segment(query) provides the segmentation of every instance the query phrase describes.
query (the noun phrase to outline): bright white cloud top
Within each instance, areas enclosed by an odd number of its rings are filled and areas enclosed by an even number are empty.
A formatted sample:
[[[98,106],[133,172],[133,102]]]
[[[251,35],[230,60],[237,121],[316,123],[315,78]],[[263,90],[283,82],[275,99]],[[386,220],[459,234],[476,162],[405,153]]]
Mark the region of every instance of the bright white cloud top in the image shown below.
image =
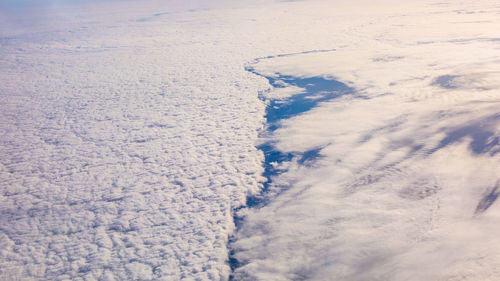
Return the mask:
[[[22,10],[29,18],[4,9],[0,15],[0,279],[77,280],[227,280],[231,274],[227,256],[231,248],[240,265],[234,270],[233,280],[493,280],[500,275],[498,185],[500,148],[499,121],[500,67],[499,6],[491,1],[463,1],[455,4],[436,1],[359,1],[238,2],[114,2],[51,6],[39,12]],[[244,70],[249,64],[263,76],[332,77],[354,89],[354,93],[319,103],[314,109],[282,121],[281,127],[270,134],[263,134],[265,104],[258,98],[259,92],[270,98],[282,98],[305,91],[296,86],[273,89],[265,78]],[[246,195],[257,193],[263,184],[263,154],[255,146],[260,143],[259,133],[274,141],[276,150],[297,155],[316,149],[320,156],[303,166],[297,157],[280,164],[285,171],[271,181],[268,204],[261,208],[240,208],[241,224],[234,230],[233,210],[245,204]],[[308,52],[328,49],[332,52]]]

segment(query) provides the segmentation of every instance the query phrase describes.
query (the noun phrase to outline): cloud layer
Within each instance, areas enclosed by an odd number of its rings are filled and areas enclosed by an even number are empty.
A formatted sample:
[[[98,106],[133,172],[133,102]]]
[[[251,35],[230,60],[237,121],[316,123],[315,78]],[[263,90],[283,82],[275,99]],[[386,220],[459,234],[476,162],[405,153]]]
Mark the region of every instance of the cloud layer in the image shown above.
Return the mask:
[[[28,30],[19,25],[2,39],[1,55],[0,172],[0,279],[21,280],[176,280],[184,279],[223,280],[229,276],[226,243],[233,228],[232,209],[244,203],[246,194],[258,190],[262,158],[254,145],[264,108],[256,97],[258,89],[265,87],[264,83],[246,73],[240,64],[233,65],[233,57],[218,59],[218,53],[206,50],[187,35],[176,35],[180,13],[167,29],[160,24],[137,22],[144,14],[123,7],[114,15],[109,7],[104,10],[92,9],[67,21],[61,19],[43,20],[37,30]]]
[[[497,120],[496,97],[498,92],[497,7],[483,0],[456,4],[379,1],[375,9],[368,1],[305,1],[289,2],[261,1],[171,2],[135,1],[87,4],[83,7],[56,6],[19,15],[0,10],[0,227],[0,278],[52,280],[226,280],[229,275],[227,240],[233,229],[233,209],[245,203],[246,195],[258,192],[263,182],[262,153],[255,148],[266,110],[258,95],[270,87],[266,80],[244,70],[244,66],[258,57],[323,49],[337,49],[335,53],[309,54],[264,60],[256,66],[261,73],[278,72],[299,77],[332,76],[356,89],[359,95],[328,102],[300,116],[287,120],[275,134],[279,150],[303,153],[315,149],[322,156],[306,167],[295,162],[275,181],[290,187],[261,210],[246,210],[246,222],[237,233],[236,256],[245,265],[237,270],[235,278],[270,280],[338,279],[402,280],[420,277],[483,280],[497,275],[496,215]],[[301,91],[299,87],[270,93],[282,97]]]
[[[245,219],[235,238],[235,257],[242,264],[235,272],[235,280],[494,280],[499,273],[500,260],[497,240],[500,230],[494,223],[500,215],[497,199],[499,148],[499,122],[498,99],[500,75],[496,70],[499,62],[498,41],[491,32],[494,26],[488,19],[497,13],[497,7],[477,6],[456,7],[431,5],[411,11],[390,11],[382,16],[372,15],[364,26],[353,31],[359,43],[327,53],[311,53],[276,57],[261,61],[254,66],[257,72],[267,75],[277,73],[305,79],[312,77],[334,77],[356,89],[356,94],[325,102],[309,112],[282,121],[282,127],[273,133],[277,149],[283,153],[299,154],[319,148],[319,156],[313,164],[303,165],[296,159],[280,164],[289,171],[273,178],[276,197],[266,207],[243,210],[241,214]]]

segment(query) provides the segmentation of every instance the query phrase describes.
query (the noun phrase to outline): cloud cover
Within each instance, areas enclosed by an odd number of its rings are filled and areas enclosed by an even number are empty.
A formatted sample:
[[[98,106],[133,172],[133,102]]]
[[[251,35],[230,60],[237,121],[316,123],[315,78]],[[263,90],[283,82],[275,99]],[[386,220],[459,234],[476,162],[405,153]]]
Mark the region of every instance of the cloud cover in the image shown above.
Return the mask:
[[[298,116],[282,121],[282,127],[273,133],[277,149],[284,153],[301,153],[319,148],[321,156],[311,165],[304,166],[296,159],[282,165],[289,171],[274,178],[276,197],[265,207],[240,211],[245,220],[235,237],[235,256],[242,266],[235,271],[235,280],[494,280],[499,274],[500,259],[497,240],[500,230],[495,224],[500,214],[497,199],[499,148],[499,123],[498,100],[500,75],[498,65],[500,61],[499,42],[494,33],[498,26],[493,20],[499,9],[495,5],[472,3],[427,5],[409,8],[392,6],[392,10],[381,9],[365,18],[365,24],[352,29],[351,43],[332,52],[321,52],[271,58],[253,65],[257,72],[269,75],[276,73],[298,77],[333,77],[356,89],[357,93],[320,104],[317,108]]]
[[[98,5],[87,10],[69,9],[59,17],[60,10],[48,10],[38,16],[36,25],[10,21],[10,29],[3,25],[0,54],[1,101],[0,126],[0,214],[0,279],[21,280],[173,280],[196,278],[203,280],[225,280],[229,275],[226,244],[233,227],[232,209],[244,203],[246,194],[258,189],[261,170],[261,157],[254,145],[264,106],[256,99],[256,90],[266,84],[245,72],[240,64],[234,64],[234,55],[223,57],[196,39],[194,26],[183,27],[184,14],[180,13],[165,26],[165,22],[145,23],[137,20],[158,11],[158,6],[131,7],[112,4],[108,6]],[[212,41],[218,34],[207,34]]]
[[[495,153],[497,73],[496,6],[484,0],[443,5],[427,2],[382,1],[375,8],[366,1],[309,1],[287,2],[261,1],[230,3],[140,1],[124,3],[97,3],[81,8],[50,9],[24,17],[2,13],[0,46],[0,132],[1,224],[0,277],[5,278],[58,280],[180,280],[226,280],[229,275],[227,240],[233,229],[232,209],[245,203],[245,196],[260,189],[263,157],[255,147],[263,121],[264,105],[257,99],[258,92],[269,88],[266,80],[245,71],[243,66],[257,57],[319,49],[338,49],[335,53],[262,61],[259,71],[278,71],[300,76],[331,75],[357,89],[366,99],[355,97],[329,102],[304,115],[288,120],[277,133],[278,147],[284,151],[305,151],[322,146],[323,158],[308,169],[290,162],[290,172],[275,180],[290,184],[291,188],[262,210],[247,210],[246,224],[237,232],[236,257],[247,264],[236,272],[235,278],[270,280],[347,278],[397,280],[428,276],[446,280],[460,277],[486,280],[496,275],[495,204],[474,215],[478,207],[494,191],[497,157]],[[448,76],[453,89],[436,85],[438,77]],[[466,129],[485,124],[479,135]],[[485,151],[470,148],[479,143],[487,144]]]

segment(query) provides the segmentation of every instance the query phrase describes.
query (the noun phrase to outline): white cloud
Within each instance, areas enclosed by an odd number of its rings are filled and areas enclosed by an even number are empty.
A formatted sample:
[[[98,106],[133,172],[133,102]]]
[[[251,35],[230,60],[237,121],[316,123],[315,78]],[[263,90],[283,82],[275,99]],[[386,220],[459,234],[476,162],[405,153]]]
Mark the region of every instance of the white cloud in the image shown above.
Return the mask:
[[[0,70],[2,106],[0,128],[1,227],[0,278],[48,280],[174,280],[194,278],[216,280],[228,278],[229,272],[226,243],[233,228],[232,209],[244,203],[246,194],[259,190],[261,155],[254,146],[265,106],[257,99],[257,90],[266,88],[265,81],[248,74],[242,66],[245,61],[233,53],[228,57],[219,57],[220,46],[208,47],[192,38],[198,32],[178,22],[183,15],[153,23],[137,22],[146,12],[155,13],[160,8],[151,6],[136,10],[118,5],[120,13],[110,8],[81,12],[69,17],[71,21],[40,21],[40,25],[30,30],[20,25],[1,34],[10,34],[2,42]],[[216,29],[206,41],[210,42],[218,36]],[[201,15],[187,15],[195,19]]]
[[[0,101],[0,189],[0,276],[9,278],[64,280],[178,279],[225,280],[229,275],[227,240],[233,230],[232,209],[244,203],[246,194],[258,192],[262,182],[262,154],[255,148],[265,109],[256,96],[269,87],[265,80],[244,70],[245,64],[258,57],[323,49],[338,49],[333,53],[299,55],[260,61],[259,71],[282,72],[300,76],[329,75],[354,87],[368,99],[347,97],[325,104],[299,117],[287,120],[275,136],[280,150],[301,152],[320,147],[324,157],[308,168],[289,163],[289,171],[275,181],[293,185],[262,210],[247,210],[247,221],[237,233],[237,257],[249,263],[238,270],[238,276],[258,276],[261,280],[328,279],[332,276],[389,279],[462,275],[480,281],[497,275],[495,216],[499,213],[495,204],[479,216],[472,217],[478,203],[495,183],[497,156],[470,154],[470,134],[458,134],[461,138],[430,154],[442,140],[465,125],[486,122],[488,130],[496,133],[494,100],[497,92],[496,9],[484,1],[449,6],[385,1],[375,9],[366,1],[333,4],[320,1],[211,3],[169,2],[90,3],[85,9],[56,7],[22,17],[11,14],[0,19]],[[442,75],[455,76],[453,91],[431,84]],[[278,95],[282,98],[300,89],[286,89]],[[140,21],[153,16],[155,21]]]
[[[450,7],[437,12],[433,6],[403,13],[390,11],[382,17],[375,14],[366,20],[366,25],[356,28],[350,45],[332,52],[276,57],[258,63],[254,66],[257,72],[269,75],[276,73],[298,77],[334,77],[356,89],[358,93],[326,102],[308,112],[282,122],[283,127],[274,132],[275,147],[281,151],[300,153],[321,146],[321,156],[312,166],[300,166],[293,162],[287,172],[274,179],[278,188],[287,187],[263,208],[245,211],[245,222],[237,233],[235,257],[244,265],[236,270],[236,280],[494,280],[498,274],[497,238],[500,230],[490,222],[498,217],[498,208],[491,195],[498,179],[499,142],[497,96],[499,90],[497,72],[493,70],[499,54],[491,23],[469,25],[469,21],[490,18],[496,10],[486,5],[475,4],[483,8],[481,16],[455,12],[460,7]],[[451,77],[453,88],[435,82],[439,77]],[[485,212],[477,214],[479,202],[488,202]],[[465,6],[466,11],[478,8]],[[476,38],[462,41],[456,38]]]

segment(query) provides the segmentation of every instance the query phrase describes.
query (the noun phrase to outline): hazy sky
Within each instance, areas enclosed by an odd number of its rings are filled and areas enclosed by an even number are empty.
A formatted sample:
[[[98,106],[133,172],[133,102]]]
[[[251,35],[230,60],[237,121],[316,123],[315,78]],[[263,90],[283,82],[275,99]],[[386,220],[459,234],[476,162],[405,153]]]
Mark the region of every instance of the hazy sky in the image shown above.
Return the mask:
[[[100,2],[123,1],[127,0],[50,0],[46,1],[36,0],[4,0],[0,2],[0,10],[10,10],[15,9],[30,8],[49,7],[59,5],[78,4],[94,2]]]

